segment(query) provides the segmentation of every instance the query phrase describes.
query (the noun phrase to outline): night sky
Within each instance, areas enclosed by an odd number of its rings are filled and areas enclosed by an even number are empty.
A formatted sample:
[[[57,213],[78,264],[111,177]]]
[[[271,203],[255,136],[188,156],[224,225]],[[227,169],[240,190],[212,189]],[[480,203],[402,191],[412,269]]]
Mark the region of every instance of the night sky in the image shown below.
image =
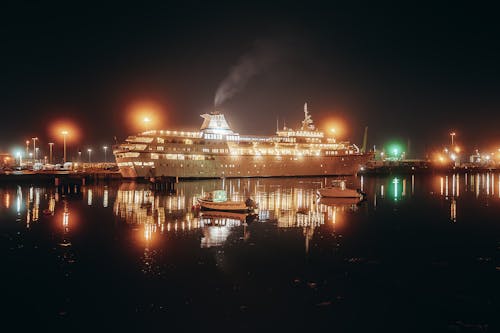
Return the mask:
[[[499,24],[496,10],[471,1],[467,6],[459,6],[453,2],[437,6],[431,3],[397,4],[328,3],[275,1],[271,3],[257,2],[190,2],[149,5],[136,1],[136,5],[75,3],[2,6],[0,13],[1,50],[0,55],[0,107],[3,118],[0,136],[0,151],[11,151],[14,146],[23,148],[25,139],[38,136],[43,151],[51,140],[61,145],[62,138],[51,135],[51,124],[63,118],[80,126],[80,137],[69,145],[72,151],[113,144],[115,135],[119,141],[139,130],[130,125],[128,112],[134,103],[146,101],[160,105],[164,110],[159,128],[196,130],[201,124],[200,114],[213,110],[216,93],[226,78],[242,63],[251,65],[239,86],[220,106],[235,131],[244,134],[273,134],[277,117],[293,128],[303,117],[303,103],[307,101],[313,118],[319,126],[331,117],[343,119],[348,129],[342,137],[361,145],[364,127],[369,126],[369,145],[379,148],[392,139],[411,143],[410,155],[422,156],[432,148],[449,143],[451,130],[457,131],[456,140],[468,150],[500,148],[500,71]]]

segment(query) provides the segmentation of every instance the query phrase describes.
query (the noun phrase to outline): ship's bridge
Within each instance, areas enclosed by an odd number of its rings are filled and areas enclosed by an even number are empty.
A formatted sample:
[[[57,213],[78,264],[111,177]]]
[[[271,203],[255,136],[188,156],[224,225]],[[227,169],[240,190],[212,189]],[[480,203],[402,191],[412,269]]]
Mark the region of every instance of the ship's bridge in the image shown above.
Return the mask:
[[[205,139],[216,139],[221,140],[225,138],[229,141],[238,141],[239,134],[234,132],[229,126],[223,114],[217,112],[213,112],[209,114],[204,114],[200,116],[205,119],[200,129]]]

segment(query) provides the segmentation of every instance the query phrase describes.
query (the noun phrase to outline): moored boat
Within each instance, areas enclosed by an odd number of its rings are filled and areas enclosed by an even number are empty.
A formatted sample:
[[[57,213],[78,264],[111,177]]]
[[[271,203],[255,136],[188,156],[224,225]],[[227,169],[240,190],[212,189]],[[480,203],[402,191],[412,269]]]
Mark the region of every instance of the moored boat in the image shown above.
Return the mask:
[[[223,190],[217,190],[206,193],[208,194],[205,197],[197,199],[199,205],[201,209],[210,210],[226,211],[237,212],[247,212],[256,208],[254,202],[249,198],[244,201],[236,201],[228,200],[227,193]]]
[[[356,205],[360,203],[362,199],[358,197],[349,198],[345,197],[321,197],[318,201],[318,203],[327,206],[333,206],[331,207],[338,206],[349,206]]]
[[[317,192],[318,195],[323,198],[349,198],[362,200],[365,194],[359,190],[347,188],[346,184],[344,180],[332,182],[332,186],[330,186],[318,189]]]

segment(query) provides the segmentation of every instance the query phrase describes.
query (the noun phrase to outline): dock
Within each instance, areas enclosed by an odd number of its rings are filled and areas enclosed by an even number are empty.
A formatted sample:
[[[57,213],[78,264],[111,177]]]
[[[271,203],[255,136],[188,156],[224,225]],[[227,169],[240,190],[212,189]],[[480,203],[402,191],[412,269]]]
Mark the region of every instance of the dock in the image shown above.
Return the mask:
[[[480,165],[468,163],[456,164],[449,163],[443,164],[432,163],[431,161],[423,160],[400,160],[396,161],[371,161],[357,174],[366,175],[379,175],[402,174],[414,174],[437,173],[472,173],[495,172],[500,172],[500,167],[495,165]]]
[[[116,171],[101,170],[83,171],[30,171],[24,170],[22,171],[7,171],[0,174],[0,183],[23,183],[46,184],[60,185],[64,184],[71,185],[84,185],[92,183],[107,182],[123,179],[120,173]]]

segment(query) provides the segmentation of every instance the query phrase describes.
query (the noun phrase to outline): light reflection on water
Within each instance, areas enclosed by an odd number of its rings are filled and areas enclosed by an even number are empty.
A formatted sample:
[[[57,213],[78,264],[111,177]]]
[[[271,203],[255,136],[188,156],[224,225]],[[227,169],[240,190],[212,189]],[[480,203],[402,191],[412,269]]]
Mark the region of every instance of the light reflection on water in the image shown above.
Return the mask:
[[[349,211],[357,210],[356,202],[340,201],[333,199],[319,201],[315,190],[320,187],[323,180],[319,179],[290,180],[276,179],[257,180],[253,179],[228,179],[193,182],[178,183],[176,194],[168,195],[151,191],[146,184],[126,183],[120,185],[113,208],[115,215],[131,225],[143,225],[144,231],[144,239],[149,240],[156,234],[183,232],[201,232],[200,247],[205,248],[223,245],[230,234],[231,230],[237,227],[243,227],[254,221],[275,223],[278,228],[308,228],[304,233],[305,241],[312,238],[315,228],[329,222],[332,226],[342,219],[341,215]],[[196,198],[219,187],[225,188],[228,192],[228,196],[233,200],[243,200],[247,197],[252,197],[258,205],[259,209],[254,215],[219,212],[215,214],[211,212],[200,212],[195,209]],[[352,182],[358,181],[352,178]]]
[[[66,313],[87,315],[88,309],[97,306],[104,313],[117,309],[115,315],[121,319],[124,309],[135,319],[145,322],[151,317],[162,323],[184,313],[189,321],[216,306],[208,300],[222,298],[225,313],[238,314],[249,304],[255,304],[256,314],[274,314],[271,309],[282,307],[296,316],[308,305],[311,313],[320,307],[329,320],[335,312],[346,318],[358,310],[360,304],[369,304],[358,317],[363,318],[376,311],[379,302],[409,323],[408,313],[421,313],[421,307],[405,312],[400,304],[411,307],[407,300],[420,297],[420,304],[436,304],[429,312],[439,313],[438,309],[454,307],[458,297],[462,300],[448,316],[454,322],[461,318],[462,307],[489,309],[489,295],[496,267],[494,252],[500,242],[495,227],[500,205],[500,178],[497,173],[417,175],[348,178],[348,187],[364,189],[368,199],[358,205],[348,201],[317,198],[315,190],[331,182],[330,178],[249,179],[225,179],[179,182],[174,194],[152,192],[147,184],[128,182],[80,187],[0,186],[0,245],[12,272],[22,272],[8,281],[22,291],[30,286],[27,280],[38,261],[37,272],[59,297],[31,297],[37,288],[27,289],[23,299],[49,299],[52,306],[40,315]],[[224,188],[233,200],[243,200],[249,196],[257,202],[259,209],[256,215],[218,212],[201,212],[195,209],[196,198],[206,192]],[[158,309],[158,303],[180,312],[140,315],[141,309]],[[111,290],[115,291],[104,305],[95,304],[95,300],[105,296]],[[199,308],[189,308],[189,297],[201,304]],[[486,288],[488,292],[476,294],[475,286]],[[108,284],[102,283],[101,276],[109,278]],[[475,277],[482,283],[468,283]],[[121,289],[114,286],[123,279]],[[14,303],[16,294],[7,299]],[[257,310],[269,303],[271,307]],[[350,325],[349,319],[340,319]]]
[[[53,216],[57,210],[68,211],[67,198],[84,200],[89,207],[112,207],[114,215],[129,225],[144,225],[144,238],[150,239],[155,234],[211,228],[224,228],[228,230],[245,222],[245,218],[226,216],[215,218],[204,216],[194,209],[197,197],[203,196],[205,192],[221,188],[226,189],[231,200],[243,200],[248,197],[253,198],[259,206],[258,221],[263,222],[269,221],[275,222],[278,228],[318,227],[326,223],[334,224],[347,212],[352,212],[365,205],[375,210],[378,205],[390,202],[396,204],[401,201],[411,200],[415,195],[425,195],[436,196],[449,202],[450,220],[457,222],[457,206],[461,204],[459,198],[464,195],[469,201],[472,196],[477,199],[492,198],[500,198],[500,177],[494,173],[474,174],[457,174],[428,176],[410,175],[379,178],[349,178],[350,187],[359,188],[368,193],[367,202],[359,205],[332,200],[319,201],[316,194],[316,189],[329,182],[327,178],[267,179],[232,179],[183,182],[179,183],[175,194],[160,193],[150,190],[148,184],[127,182],[117,185],[74,187],[12,187],[0,188],[0,197],[2,216],[7,211],[14,211],[17,221],[23,221],[28,230],[33,223],[39,222],[41,216]],[[213,243],[221,246],[223,237],[228,232],[221,232]],[[433,177],[430,188],[421,181],[425,177]],[[204,247],[212,242],[204,239]]]
[[[153,246],[156,238],[169,234],[184,233],[201,233],[199,244],[201,248],[223,246],[230,234],[251,223],[271,223],[278,228],[292,228],[303,229],[305,248],[307,253],[309,241],[313,238],[316,227],[329,226],[332,230],[348,222],[349,218],[361,208],[375,211],[379,205],[397,205],[409,202],[416,196],[426,196],[447,202],[449,221],[460,222],[459,214],[462,197],[468,200],[476,200],[500,198],[500,177],[492,173],[478,174],[456,174],[428,176],[411,175],[377,178],[361,177],[348,179],[349,186],[362,189],[368,194],[367,201],[359,204],[331,199],[318,200],[316,190],[331,181],[327,178],[257,179],[229,179],[182,182],[176,185],[176,193],[172,194],[151,191],[148,184],[131,182],[101,186],[73,187],[9,187],[0,189],[0,197],[2,216],[7,211],[13,212],[14,219],[28,229],[40,221],[41,217],[60,216],[66,235],[70,229],[71,204],[67,200],[84,201],[90,209],[100,207],[112,210],[118,221],[141,229],[142,244]],[[220,213],[215,216],[194,209],[197,197],[203,196],[205,192],[224,187],[232,200],[243,200],[249,196],[256,201],[259,208],[254,216],[230,213]],[[431,179],[430,186],[424,180],[425,176]],[[62,243],[71,242],[65,238]]]

